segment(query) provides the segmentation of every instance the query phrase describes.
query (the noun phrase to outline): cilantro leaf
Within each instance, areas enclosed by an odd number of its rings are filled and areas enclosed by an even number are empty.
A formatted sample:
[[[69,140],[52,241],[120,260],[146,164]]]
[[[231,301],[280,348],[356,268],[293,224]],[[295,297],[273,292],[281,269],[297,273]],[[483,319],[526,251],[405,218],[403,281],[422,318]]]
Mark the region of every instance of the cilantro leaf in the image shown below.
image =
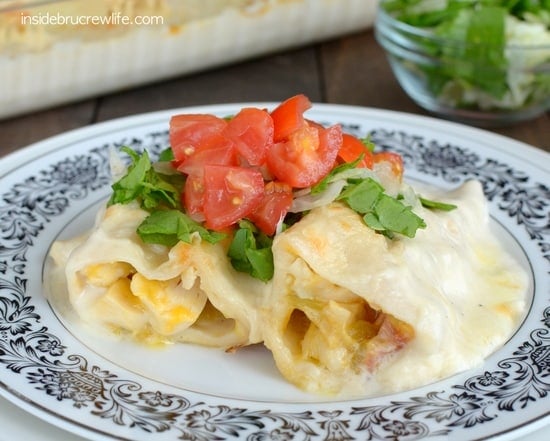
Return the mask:
[[[425,222],[413,212],[411,207],[394,198],[382,193],[377,201],[373,211],[367,215],[375,216],[380,224],[390,235],[393,233],[399,233],[411,238],[415,237],[416,231],[420,228],[426,228]]]
[[[171,161],[175,159],[174,157],[173,150],[169,147],[162,151],[159,155],[159,161],[163,161],[166,162]]]
[[[430,209],[435,209],[445,211],[451,211],[457,208],[457,206],[453,204],[450,204],[437,201],[430,200],[422,197],[419,197],[420,203],[421,203],[423,207]]]
[[[232,241],[227,254],[230,259],[232,266],[238,271],[247,273],[256,278],[266,282],[270,280],[273,276],[274,270],[273,256],[271,247],[272,243],[272,239],[257,230],[252,223],[245,221],[241,221]]]
[[[180,206],[180,191],[177,187],[176,183],[177,179],[171,177],[158,172],[153,168],[147,151],[144,151],[141,155],[126,147],[121,148],[130,156],[132,161],[125,176],[124,176],[112,185],[113,192],[108,203],[110,205],[118,203],[125,204],[137,199],[143,208],[150,211],[160,206],[166,206],[170,208],[175,208]]]
[[[372,179],[369,178],[347,186],[337,199],[343,200],[355,211],[362,214],[368,213],[368,212],[373,210],[378,199],[383,193],[384,189],[379,183]]]
[[[363,215],[363,219],[366,225],[375,230],[391,238],[397,233],[410,237],[414,237],[418,229],[426,227],[425,221],[413,212],[411,207],[406,205],[398,199],[390,196],[384,193],[384,188],[372,178],[368,178],[355,182],[351,182],[343,191],[338,198],[348,204],[348,206],[358,213]]]
[[[171,247],[181,241],[191,243],[191,234],[196,232],[204,240],[211,243],[215,243],[226,238],[225,234],[208,230],[179,210],[157,210],[150,214],[137,228],[137,233],[144,242],[164,245]]]
[[[113,191],[114,191],[108,204],[121,203],[127,203],[137,198],[140,192],[140,185],[144,180],[148,171],[151,167],[151,165],[147,152],[140,156],[135,152],[127,147],[123,147],[122,150],[126,152],[132,159],[132,163],[128,169],[127,174],[112,185]]]

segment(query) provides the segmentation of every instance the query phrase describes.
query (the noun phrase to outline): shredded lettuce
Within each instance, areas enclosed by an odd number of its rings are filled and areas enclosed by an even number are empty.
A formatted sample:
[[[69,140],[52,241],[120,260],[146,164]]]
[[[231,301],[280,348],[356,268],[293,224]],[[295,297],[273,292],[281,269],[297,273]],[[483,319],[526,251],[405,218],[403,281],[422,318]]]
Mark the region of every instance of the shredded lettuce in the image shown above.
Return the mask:
[[[399,20],[412,25],[424,28],[447,42],[443,45],[436,45],[422,38],[416,43],[423,45],[425,52],[443,60],[441,64],[421,67],[430,90],[444,102],[452,106],[509,109],[517,109],[550,94],[550,80],[545,65],[550,62],[550,0],[389,0],[384,3],[384,8]],[[536,51],[520,46],[539,45]]]

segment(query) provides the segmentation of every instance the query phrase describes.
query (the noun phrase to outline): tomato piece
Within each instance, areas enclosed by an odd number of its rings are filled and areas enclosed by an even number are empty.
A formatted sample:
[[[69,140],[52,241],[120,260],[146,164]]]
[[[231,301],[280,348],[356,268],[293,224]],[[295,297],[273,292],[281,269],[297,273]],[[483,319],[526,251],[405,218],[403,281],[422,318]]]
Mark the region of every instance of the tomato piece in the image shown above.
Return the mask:
[[[404,170],[403,160],[402,156],[397,153],[393,152],[380,152],[373,155],[373,163],[388,162],[391,164],[391,168],[393,173],[397,178],[401,180],[403,176]]]
[[[315,127],[319,129],[323,129],[326,127],[321,124],[313,120],[307,119],[305,119],[305,120],[309,126]]]
[[[186,213],[192,217],[195,221],[203,221],[204,219],[203,211],[204,201],[204,179],[202,175],[191,175],[187,177],[182,195],[182,203],[186,209]]]
[[[170,119],[169,138],[176,164],[179,164],[199,150],[228,144],[228,140],[222,134],[228,123],[223,119],[213,115],[207,114],[183,114],[174,116]]]
[[[342,145],[338,153],[338,157],[342,162],[346,162],[348,163],[353,162],[363,155],[363,159],[358,163],[358,167],[372,168],[373,164],[373,153],[356,137],[346,133],[343,133]]]
[[[305,111],[311,108],[312,104],[308,98],[302,94],[298,94],[286,100],[274,109],[271,113],[274,125],[274,142],[280,142],[284,140],[293,133],[305,126],[306,122],[303,115]]]
[[[274,125],[270,114],[264,110],[256,108],[244,108],[230,120],[224,134],[235,143],[237,151],[250,165],[257,166],[262,165],[265,161],[267,151],[273,144]]]
[[[245,217],[257,207],[262,199],[264,192],[264,179],[259,171],[249,168],[215,165],[204,165],[204,203],[203,210],[207,228],[215,230],[221,230],[235,223]]]
[[[177,170],[188,175],[194,175],[203,176],[203,169],[205,165],[237,165],[237,158],[235,149],[232,143],[219,147],[207,148],[198,150],[194,154],[190,156],[183,162],[177,166]]]
[[[286,183],[275,181],[266,183],[263,197],[258,206],[248,217],[260,230],[269,236],[273,235],[279,222],[284,218],[291,206],[293,199],[292,188]]]
[[[333,168],[339,150],[342,144],[342,131],[339,124],[325,129],[306,125],[290,135],[287,141],[274,144],[273,148],[268,152],[267,163],[270,172],[279,180],[287,183],[296,188],[304,188],[316,184]]]

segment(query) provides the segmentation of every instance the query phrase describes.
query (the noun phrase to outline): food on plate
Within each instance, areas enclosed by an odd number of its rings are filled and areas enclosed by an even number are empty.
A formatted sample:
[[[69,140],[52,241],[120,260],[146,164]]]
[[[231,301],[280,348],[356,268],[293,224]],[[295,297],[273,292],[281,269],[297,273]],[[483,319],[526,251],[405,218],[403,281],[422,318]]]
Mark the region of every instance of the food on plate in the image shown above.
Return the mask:
[[[52,246],[51,256],[62,265],[56,271],[63,270],[68,297],[73,308],[84,321],[105,327],[117,333],[130,333],[134,338],[151,343],[166,341],[188,342],[211,346],[230,348],[261,342],[259,307],[267,292],[267,286],[259,280],[233,270],[220,243],[213,244],[197,237],[188,242],[181,241],[171,247],[143,242],[135,231],[149,214],[135,202],[127,204],[114,204],[99,213],[96,224],[89,233],[65,242],[57,242]]]
[[[265,345],[270,348],[283,375],[301,388],[317,393],[344,392],[351,394],[358,390],[369,395],[409,389],[475,366],[507,339],[518,323],[524,304],[525,276],[512,259],[507,256],[491,234],[484,195],[478,182],[470,181],[449,194],[432,194],[425,190],[423,194],[443,199],[459,208],[447,212],[433,211],[413,202],[413,210],[426,222],[426,228],[418,231],[414,238],[404,237],[392,240],[366,227],[356,212],[342,204],[332,204],[315,209],[274,241],[275,273],[272,292],[266,299]]]
[[[339,124],[327,127],[306,117],[312,102],[304,95],[293,96],[272,109],[245,107],[234,115],[178,114],[170,119],[170,146],[153,162],[148,153],[122,149],[131,158],[128,167],[113,153],[113,192],[90,230],[81,236],[52,244],[52,292],[62,292],[82,321],[141,341],[194,343],[233,350],[245,345],[265,343],[283,376],[301,389],[319,394],[364,395],[392,392],[425,384],[474,366],[502,344],[515,329],[523,313],[527,283],[526,274],[492,235],[481,185],[473,180],[450,192],[410,187],[403,178],[404,166],[400,154],[378,150],[372,142],[343,132]]]

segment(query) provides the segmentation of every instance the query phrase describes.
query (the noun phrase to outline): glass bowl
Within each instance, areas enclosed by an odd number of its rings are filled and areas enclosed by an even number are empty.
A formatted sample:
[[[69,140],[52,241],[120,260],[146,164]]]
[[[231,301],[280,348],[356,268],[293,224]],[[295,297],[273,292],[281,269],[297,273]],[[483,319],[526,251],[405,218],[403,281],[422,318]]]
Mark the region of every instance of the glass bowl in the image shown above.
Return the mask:
[[[461,31],[460,27],[451,31],[452,37],[443,34],[434,27],[412,25],[400,19],[409,15],[403,5],[407,0],[381,0],[375,24],[375,33],[377,41],[385,50],[392,69],[400,85],[413,101],[425,109],[442,117],[479,126],[499,126],[534,118],[550,109],[550,32],[545,24],[526,22],[514,17],[500,17],[503,28],[501,38],[496,38],[489,26]],[[492,17],[477,17],[473,20],[492,24]],[[419,5],[417,1],[409,3],[414,7]],[[464,14],[459,20],[464,21],[468,15]],[[471,1],[473,11],[477,2]],[[492,11],[484,11],[485,15]]]

